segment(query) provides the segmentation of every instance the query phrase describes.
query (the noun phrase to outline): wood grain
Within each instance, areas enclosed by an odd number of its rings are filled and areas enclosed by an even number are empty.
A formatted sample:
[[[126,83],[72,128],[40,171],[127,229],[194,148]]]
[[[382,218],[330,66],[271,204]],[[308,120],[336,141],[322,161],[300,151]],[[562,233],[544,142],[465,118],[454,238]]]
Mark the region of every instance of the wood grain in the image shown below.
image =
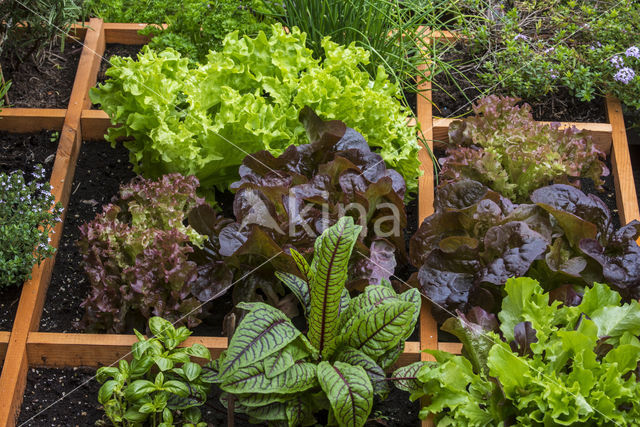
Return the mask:
[[[0,378],[0,389],[5,394],[0,401],[0,426],[14,426],[22,400],[28,366],[26,347],[29,332],[37,330],[55,259],[55,257],[46,260],[32,270],[32,279],[26,282],[23,287]],[[92,19],[89,24],[95,31],[88,31],[85,40],[85,46],[81,55],[69,103],[62,130],[51,177],[52,193],[57,201],[65,207],[62,217],[63,221],[68,203],[77,158],[81,143],[79,128],[80,118],[90,81],[90,75],[94,61],[98,59],[94,53],[102,36],[101,21]],[[58,223],[50,236],[52,246],[58,247],[62,231],[62,223]]]
[[[621,225],[624,225],[635,219],[640,221],[640,216],[633,174],[621,104],[619,100],[612,96],[606,97],[606,105],[607,113],[612,129],[612,140],[611,161],[612,165],[618,210]],[[640,239],[638,241],[640,245]]]
[[[419,157],[422,175],[419,179],[418,186],[418,228],[425,218],[432,214],[434,209],[434,166],[430,152],[433,148],[433,123],[431,97],[431,82],[429,78],[418,80],[417,112],[416,116],[423,142],[427,144],[428,148],[424,147],[419,151]],[[431,303],[423,295],[419,323],[420,349],[437,349],[438,341],[438,333],[437,324],[431,313]],[[433,419],[430,417],[421,421],[421,427],[433,427]],[[431,355],[421,352],[419,360],[434,360]],[[426,70],[428,65],[422,63],[420,70]],[[422,405],[426,404],[422,399]]]
[[[107,129],[113,126],[107,113],[101,110],[82,110],[81,120],[82,136],[83,140],[88,141],[104,140],[104,136],[107,132]]]
[[[8,343],[10,336],[10,332],[8,331],[0,331],[0,366],[4,360],[7,349]]]
[[[106,38],[106,43],[113,43],[135,45],[147,44],[151,38],[150,36],[139,35],[139,31],[147,27],[148,24],[138,23],[104,23],[103,26]],[[161,26],[166,28],[166,23]]]
[[[462,347],[462,343],[452,342],[439,342],[438,345],[438,350],[448,352],[454,354],[461,354]]]
[[[27,351],[29,366],[48,367],[96,367],[110,365],[122,358],[130,359],[131,345],[137,341],[136,335],[103,334],[51,333],[47,332],[30,332],[27,343]],[[181,346],[188,346],[199,343],[207,347],[211,352],[213,357],[217,357],[221,352],[227,348],[227,337],[189,337]],[[404,351],[395,366],[400,367],[418,361],[420,356],[420,342],[406,342]]]
[[[15,133],[27,133],[38,132],[45,130],[60,131],[63,126],[66,113],[66,109],[50,109],[28,108],[5,108],[0,113],[0,130]]]
[[[612,125],[608,123],[593,123],[571,122],[563,122],[559,124],[561,129],[574,126],[579,130],[584,130],[590,134],[595,145],[606,154],[610,154],[612,142]],[[433,121],[433,136],[435,145],[441,147],[448,142],[448,126],[457,119],[443,118],[435,118]],[[549,125],[551,122],[542,121],[538,123]]]

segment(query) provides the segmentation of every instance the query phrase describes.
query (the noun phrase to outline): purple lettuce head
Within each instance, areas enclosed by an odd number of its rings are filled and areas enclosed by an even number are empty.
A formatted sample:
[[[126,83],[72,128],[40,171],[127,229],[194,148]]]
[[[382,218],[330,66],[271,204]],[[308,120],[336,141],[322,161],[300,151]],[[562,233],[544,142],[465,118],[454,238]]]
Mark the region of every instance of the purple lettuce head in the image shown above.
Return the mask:
[[[640,298],[640,248],[635,240],[640,236],[640,222],[635,221],[618,230],[614,229],[610,213],[604,203],[594,195],[587,195],[573,186],[560,184],[543,187],[533,192],[530,204],[517,205],[477,181],[460,180],[438,187],[434,214],[425,220],[410,242],[410,257],[413,264],[419,271],[416,276],[421,288],[434,304],[434,314],[440,322],[458,310],[465,312],[473,306],[479,306],[488,311],[496,310],[502,297],[502,288],[508,278],[526,275],[538,279],[549,289],[570,285],[556,294],[566,304],[574,304],[578,296],[568,291],[576,287],[590,286],[595,282],[607,283],[627,299]]]
[[[230,186],[236,193],[234,201],[234,212],[237,222],[227,227],[222,234],[230,253],[238,251],[246,255],[259,254],[262,260],[293,247],[306,256],[312,253],[316,237],[344,215],[352,216],[363,229],[353,256],[355,266],[352,270],[352,285],[359,287],[393,274],[397,255],[404,256],[403,230],[407,221],[403,200],[406,187],[402,176],[394,170],[387,169],[380,156],[372,151],[362,135],[338,121],[324,122],[307,107],[300,115],[309,135],[310,144],[290,147],[277,159],[265,150],[246,157],[240,169],[241,179]],[[277,270],[288,271],[292,268],[282,266]],[[377,259],[375,265],[366,259]]]
[[[102,212],[92,222],[80,226],[81,238],[78,243],[83,259],[83,265],[92,287],[89,295],[81,305],[86,311],[81,325],[90,330],[122,333],[154,316],[160,316],[170,321],[193,327],[200,323],[203,288],[197,286],[200,273],[198,266],[191,258],[195,248],[202,247],[206,238],[184,223],[189,211],[198,206],[203,205],[204,201],[196,196],[198,182],[195,177],[184,177],[178,174],[171,174],[154,181],[137,178],[121,188],[119,200],[104,207]]]

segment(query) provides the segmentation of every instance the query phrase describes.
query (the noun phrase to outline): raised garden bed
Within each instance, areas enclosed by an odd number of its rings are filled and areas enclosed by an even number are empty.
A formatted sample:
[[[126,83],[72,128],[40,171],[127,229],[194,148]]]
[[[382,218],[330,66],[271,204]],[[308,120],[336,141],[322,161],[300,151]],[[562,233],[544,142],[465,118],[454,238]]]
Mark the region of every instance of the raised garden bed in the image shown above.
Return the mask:
[[[473,68],[465,65],[471,63],[473,58],[472,54],[468,52],[466,41],[457,41],[453,47],[445,51],[441,59],[446,62],[460,67],[450,76],[444,73],[440,73],[435,76],[433,84],[434,88],[432,98],[435,104],[434,116],[447,118],[467,116],[472,112],[469,100],[476,100],[483,96],[480,90],[487,90],[492,94],[500,95],[499,90],[492,90],[477,77]],[[608,121],[606,109],[599,97],[590,102],[584,102],[577,99],[565,89],[540,99],[522,99],[532,107],[533,118],[540,121],[597,123],[604,123]]]
[[[50,108],[65,109],[70,99],[72,87],[69,83],[73,81],[82,50],[82,41],[72,37],[67,41],[64,51],[60,51],[60,47],[57,43],[46,56],[41,64],[35,64],[30,57],[21,63],[14,62],[5,54],[0,60],[3,66],[4,78],[12,82],[8,95],[12,106],[20,108]]]
[[[91,374],[84,371],[68,369],[109,365],[128,354],[136,338],[132,335],[38,332],[44,305],[43,327],[50,330],[47,291],[54,267],[53,259],[34,269],[33,279],[24,285],[10,342],[8,334],[0,332],[0,355],[7,354],[0,382],[0,388],[5,392],[0,402],[0,425],[14,425],[19,418],[23,422],[36,412],[38,407],[46,403],[29,401],[29,391],[39,383],[43,375],[58,378],[67,376],[74,381],[87,380]],[[96,82],[106,43],[118,43],[126,45],[138,45],[146,41],[136,33],[143,26],[139,24],[104,24],[99,20],[92,20],[85,40],[87,45],[81,59],[68,110],[65,114],[48,116],[51,123],[60,123],[63,129],[51,180],[57,200],[69,207],[65,227],[68,231],[87,219],[74,216],[83,208],[91,218],[109,196],[106,191],[101,200],[80,198],[68,204],[77,185],[72,182],[82,141],[100,141],[111,122],[103,111],[89,109],[88,89]],[[635,218],[640,218],[631,169],[631,165],[620,104],[610,97],[606,102],[608,123],[585,124],[577,122],[576,127],[588,130],[610,156],[620,223],[624,224]],[[407,342],[398,364],[402,365],[430,357],[419,350],[428,348],[460,353],[460,344],[440,341],[437,325],[430,313],[429,303],[424,303],[419,322],[420,340]],[[432,119],[432,105],[424,98],[417,97],[417,115],[425,138],[432,146],[435,141],[444,141],[451,119]],[[431,161],[426,150],[421,150],[420,157],[424,174],[420,179],[417,218],[420,222],[433,212],[434,179]],[[215,357],[226,347],[227,339],[219,336],[190,337],[184,344],[201,343],[210,349]],[[65,262],[63,254],[73,246],[73,236],[60,247],[63,227],[59,225],[53,235],[53,244],[61,249],[57,262]],[[28,127],[33,118],[20,117],[16,111],[4,117],[12,117],[16,126]],[[30,367],[68,368],[64,371],[31,371]],[[90,177],[81,159],[77,178]],[[25,390],[27,390],[23,415],[18,418]],[[85,142],[86,150],[105,142]],[[100,147],[92,153],[108,152],[111,148]],[[68,320],[76,320],[78,313],[70,313]],[[431,85],[423,83],[422,90],[429,91]],[[73,266],[60,265],[56,268],[77,268]],[[109,159],[116,162],[123,153]],[[0,126],[10,126],[3,118]],[[62,304],[52,299],[51,305]],[[115,181],[108,186],[115,188]],[[28,378],[31,389],[27,388]],[[87,162],[92,158],[87,154]]]
[[[22,409],[18,421],[19,425],[56,427],[71,426],[89,426],[102,419],[104,413],[95,398],[101,385],[95,380],[95,370],[90,368],[29,368]],[[379,417],[379,423],[374,421],[368,425],[407,427],[414,425],[420,408],[418,402],[408,404],[409,394],[394,388],[388,398],[380,405],[376,405],[378,412],[372,413],[372,419]],[[215,426],[225,425],[227,421],[226,409],[220,403],[218,398],[219,390],[213,388],[211,396],[202,407],[203,418]],[[234,426],[247,427],[255,425],[248,422],[248,418],[241,414],[236,414]],[[63,396],[72,393],[68,398],[60,400]]]

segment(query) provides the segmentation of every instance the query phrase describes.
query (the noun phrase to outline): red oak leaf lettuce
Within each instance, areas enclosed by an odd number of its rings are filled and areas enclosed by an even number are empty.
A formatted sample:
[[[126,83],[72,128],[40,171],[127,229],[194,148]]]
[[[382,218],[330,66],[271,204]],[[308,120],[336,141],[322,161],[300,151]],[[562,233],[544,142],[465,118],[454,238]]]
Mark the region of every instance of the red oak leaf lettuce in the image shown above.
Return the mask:
[[[295,248],[304,256],[312,255],[315,238],[344,215],[351,216],[363,229],[354,252],[350,274],[350,288],[361,288],[370,283],[377,283],[392,276],[396,263],[396,255],[405,256],[402,230],[406,227],[406,215],[403,202],[405,185],[402,175],[391,169],[387,169],[379,154],[372,152],[362,135],[339,121],[324,122],[307,107],[300,116],[307,130],[311,144],[289,146],[281,156],[275,157],[267,151],[261,151],[246,157],[240,169],[241,179],[230,186],[236,192],[233,205],[236,222],[227,226],[220,234],[220,241],[226,256],[254,257],[250,265],[257,266],[268,259],[274,270],[296,273],[297,269],[289,256],[289,248]]]
[[[198,181],[195,177],[184,177],[178,174],[171,174],[154,181],[137,178],[121,188],[119,199],[103,208],[103,213],[96,216],[94,220],[80,227],[82,237],[78,243],[83,259],[83,265],[91,284],[90,294],[82,304],[86,311],[80,325],[90,330],[121,333],[154,316],[160,316],[168,320],[193,327],[200,323],[202,314],[201,303],[206,301],[217,282],[209,276],[218,276],[218,282],[231,284],[231,279],[222,268],[211,269],[209,265],[199,268],[191,258],[195,248],[203,247],[206,237],[195,231],[192,227],[184,225],[188,212],[205,202],[196,196]],[[202,276],[207,276],[207,281],[203,284]]]
[[[574,127],[560,130],[558,123],[548,125],[534,121],[529,105],[517,106],[518,99],[491,95],[480,100],[474,107],[475,116],[453,122],[449,128],[449,141],[457,146],[447,149],[447,156],[439,160],[443,167],[440,176],[442,184],[462,179],[472,179],[484,184],[514,201],[526,202],[531,191],[552,183],[572,183],[579,185],[578,178],[591,178],[598,187],[602,185],[601,176],[606,176],[610,173],[601,160],[606,156],[593,143],[590,136]]]

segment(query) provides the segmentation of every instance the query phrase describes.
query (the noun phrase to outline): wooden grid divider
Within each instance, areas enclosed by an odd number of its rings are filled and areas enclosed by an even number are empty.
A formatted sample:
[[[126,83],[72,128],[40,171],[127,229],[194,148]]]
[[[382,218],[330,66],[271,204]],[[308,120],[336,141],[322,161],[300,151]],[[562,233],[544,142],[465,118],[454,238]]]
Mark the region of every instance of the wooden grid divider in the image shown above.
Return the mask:
[[[8,344],[10,336],[10,332],[8,331],[0,331],[0,367],[3,364]]]
[[[26,282],[23,286],[17,312],[9,339],[0,380],[0,388],[2,395],[0,402],[0,426],[11,426],[15,424],[25,389],[28,364],[26,348],[29,333],[38,329],[41,314],[55,259],[54,257],[46,260],[32,269],[32,279]],[[80,115],[85,105],[86,93],[92,84],[91,75],[96,57],[94,53],[103,35],[102,21],[92,19],[84,40],[85,45],[80,58],[68,107],[65,114],[56,156],[51,177],[52,193],[57,201],[66,208],[69,198],[77,159],[81,143]],[[58,247],[63,227],[62,222],[57,224],[51,234],[51,245]],[[63,221],[66,212],[62,212]]]
[[[38,326],[55,258],[49,259],[34,269],[33,279],[24,285],[12,333],[0,331],[0,359],[4,356],[5,361],[0,382],[0,389],[4,392],[0,402],[0,426],[11,426],[15,425],[25,386],[28,366],[58,367],[99,366],[109,365],[126,356],[136,339],[133,335],[65,333],[38,332]],[[19,111],[15,109],[4,110],[0,115],[13,121],[14,127],[0,119],[0,130],[5,123],[9,130],[22,129],[27,132],[52,127],[62,128],[62,132],[51,181],[56,199],[67,205],[78,153],[83,140],[102,140],[107,129],[112,125],[108,116],[101,110],[90,110],[89,90],[95,83],[106,43],[145,44],[150,39],[137,33],[145,24],[114,24],[92,19],[88,25],[78,25],[75,31],[86,38],[68,110]],[[589,131],[598,145],[611,153],[621,222],[625,223],[639,216],[620,102],[609,96],[606,101],[610,123],[565,123]],[[407,342],[398,364],[402,365],[430,358],[422,349],[437,349],[459,354],[462,348],[460,343],[439,342],[437,324],[431,315],[429,302],[424,301],[420,318],[420,342]],[[419,86],[424,95],[417,98],[417,117],[424,140],[430,149],[447,140],[447,132],[451,119],[432,118],[431,83],[423,80]],[[432,161],[427,149],[423,148],[419,153],[423,174],[419,181],[419,222],[433,213],[434,173]],[[216,355],[227,347],[227,339],[223,337],[191,337],[184,344],[202,343]],[[57,248],[62,229],[59,223],[52,235],[52,242]],[[440,39],[455,40],[458,36],[448,32],[434,33]],[[422,426],[433,426],[432,420],[425,420]],[[408,125],[415,126],[415,120],[409,120]]]
[[[606,101],[606,108],[609,121],[612,127],[612,142],[611,153],[612,173],[615,179],[614,181],[620,221],[622,225],[626,224],[633,220],[640,220],[640,216],[630,156],[623,115],[622,106],[619,100],[611,96],[607,96]],[[640,238],[638,242],[640,245]]]

